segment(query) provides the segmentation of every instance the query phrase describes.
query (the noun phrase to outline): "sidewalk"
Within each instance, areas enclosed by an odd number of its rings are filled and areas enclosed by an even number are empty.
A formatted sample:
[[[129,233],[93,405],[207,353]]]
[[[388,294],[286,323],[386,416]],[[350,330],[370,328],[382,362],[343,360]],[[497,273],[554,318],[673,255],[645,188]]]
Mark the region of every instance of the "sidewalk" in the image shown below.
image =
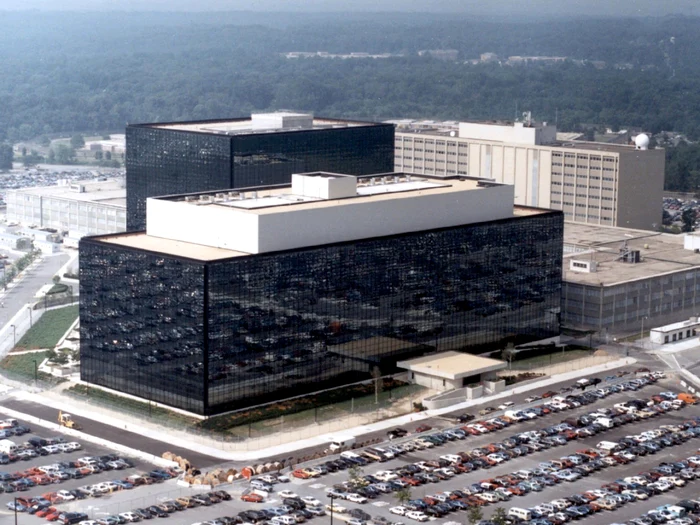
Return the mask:
[[[91,407],[63,396],[57,396],[55,392],[50,391],[40,394],[19,391],[12,394],[17,398],[26,400],[70,412],[79,417],[90,419],[123,429],[157,440],[228,461],[247,461],[276,456],[281,457],[298,450],[327,444],[332,436],[322,435],[311,438],[282,444],[257,450],[225,451],[221,449],[221,444],[210,438],[208,443],[198,443],[184,433],[156,427],[143,420],[142,424],[126,423],[114,412],[109,414],[95,411]],[[359,436],[372,432],[380,431],[483,404],[491,404],[498,400],[540,388],[544,388],[553,383],[570,380],[580,377],[594,375],[635,363],[636,359],[628,357],[600,365],[556,375],[499,393],[493,396],[467,401],[444,408],[415,413],[343,430],[344,434]],[[20,413],[17,418],[26,417]]]

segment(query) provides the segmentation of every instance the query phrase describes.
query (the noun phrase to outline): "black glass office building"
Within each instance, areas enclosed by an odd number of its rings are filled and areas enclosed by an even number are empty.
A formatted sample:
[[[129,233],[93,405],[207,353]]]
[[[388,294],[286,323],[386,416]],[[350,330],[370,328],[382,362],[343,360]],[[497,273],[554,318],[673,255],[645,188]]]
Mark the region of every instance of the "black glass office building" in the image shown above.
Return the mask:
[[[226,131],[226,126],[249,122],[250,118],[195,122],[129,125],[126,129],[126,145],[127,231],[145,230],[146,222],[146,199],[149,197],[287,183],[291,180],[291,174],[320,171],[358,175],[393,172],[394,168],[394,124],[386,124],[327,119],[315,119],[313,129],[253,131]]]
[[[446,349],[477,353],[512,341],[521,343],[559,335],[563,218],[559,211],[528,210],[516,217],[484,223],[272,253],[206,260],[180,257],[125,246],[117,241],[122,234],[81,239],[80,291],[81,377],[85,381],[203,415],[211,415],[371,378],[372,374],[397,372],[396,361]]]

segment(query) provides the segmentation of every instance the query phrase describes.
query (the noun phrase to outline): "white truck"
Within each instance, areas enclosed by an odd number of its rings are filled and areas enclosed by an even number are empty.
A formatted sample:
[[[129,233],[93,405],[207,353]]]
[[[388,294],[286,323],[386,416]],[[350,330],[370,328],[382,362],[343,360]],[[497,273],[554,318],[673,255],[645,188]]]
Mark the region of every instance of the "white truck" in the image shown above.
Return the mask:
[[[12,441],[7,439],[2,439],[4,440],[0,440],[0,453],[8,454],[12,454],[16,452],[18,448],[16,444]]]
[[[350,449],[354,445],[356,441],[355,437],[351,436],[337,436],[330,440],[329,448],[331,452],[338,452]]]

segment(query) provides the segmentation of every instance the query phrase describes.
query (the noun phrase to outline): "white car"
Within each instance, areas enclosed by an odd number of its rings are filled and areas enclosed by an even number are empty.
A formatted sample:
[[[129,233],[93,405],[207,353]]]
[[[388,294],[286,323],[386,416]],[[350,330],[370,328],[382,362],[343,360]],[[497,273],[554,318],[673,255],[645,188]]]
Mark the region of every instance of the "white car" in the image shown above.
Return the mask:
[[[504,410],[514,405],[515,403],[511,401],[507,401],[497,407],[500,410]]]
[[[390,512],[397,515],[404,516],[408,511],[409,510],[402,506],[397,506],[389,509],[389,513]]]
[[[284,515],[285,516],[275,516],[270,520],[274,523],[277,523],[281,525],[296,525],[296,521],[292,516],[288,516]]]
[[[66,490],[59,490],[56,495],[60,497],[62,501],[66,502],[67,501],[73,501],[76,497],[68,491]]]
[[[428,521],[429,517],[425,514],[421,512],[417,511],[410,511],[405,514],[405,516],[409,518],[417,521],[422,522]]]
[[[134,512],[128,511],[129,512],[124,512],[119,514],[119,516],[123,518],[128,522],[138,522],[142,520],[142,517]]]
[[[304,503],[311,506],[320,506],[321,502],[317,499],[311,496],[307,496],[301,498]]]
[[[355,493],[349,493],[346,497],[345,499],[352,502],[362,504],[367,503],[368,499],[365,497],[359,494]]]
[[[296,493],[290,490],[285,489],[285,490],[280,491],[279,490],[278,495],[283,498],[297,498],[298,496]]]
[[[265,475],[260,476],[256,479],[258,479],[268,484],[273,484],[277,482],[277,480],[276,476],[275,476],[267,474]]]

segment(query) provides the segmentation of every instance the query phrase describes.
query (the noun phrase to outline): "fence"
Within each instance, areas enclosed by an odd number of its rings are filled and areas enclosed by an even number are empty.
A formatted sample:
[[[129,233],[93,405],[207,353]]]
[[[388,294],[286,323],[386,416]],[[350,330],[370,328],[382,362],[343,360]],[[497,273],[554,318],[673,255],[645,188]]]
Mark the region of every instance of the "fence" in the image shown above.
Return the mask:
[[[595,366],[617,359],[618,357],[609,355],[597,356],[591,354],[586,357],[570,360],[562,360],[561,354],[557,353],[553,353],[533,360],[527,360],[520,362],[514,361],[510,364],[510,368],[500,372],[500,376],[510,375],[525,372],[548,375],[552,375],[564,373]]]
[[[351,427],[373,423],[381,420],[413,412],[413,402],[420,400],[424,387],[409,384],[371,395],[336,403],[230,428],[223,432],[217,432],[193,426],[194,420],[151,404],[143,403],[127,406],[117,406],[113,403],[73,392],[63,391],[73,400],[86,404],[91,411],[117,417],[126,423],[148,426],[153,423],[167,427],[185,439],[227,451],[243,451],[256,450],[340,431]]]

